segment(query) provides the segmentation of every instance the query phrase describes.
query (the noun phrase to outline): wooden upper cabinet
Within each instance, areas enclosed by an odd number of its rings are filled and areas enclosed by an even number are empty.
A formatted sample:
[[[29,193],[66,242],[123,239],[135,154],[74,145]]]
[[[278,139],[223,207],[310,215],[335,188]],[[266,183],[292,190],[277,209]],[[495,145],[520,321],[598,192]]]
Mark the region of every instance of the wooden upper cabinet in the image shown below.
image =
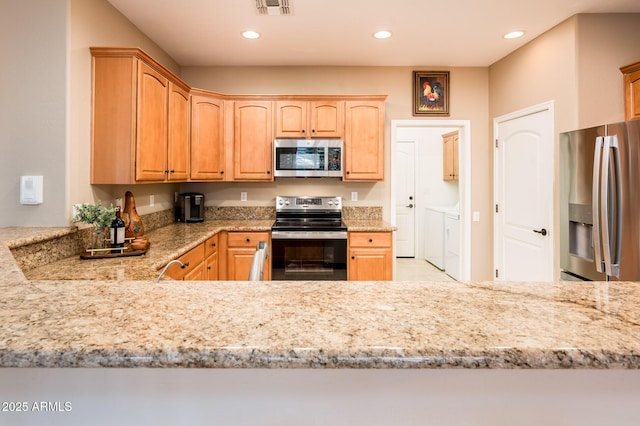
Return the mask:
[[[225,169],[224,128],[224,101],[220,98],[215,96],[202,94],[193,94],[191,100],[192,115],[191,122],[191,170],[190,174],[191,180],[206,181],[223,181]]]
[[[625,119],[628,120],[636,119],[640,118],[640,61],[621,68],[621,72],[624,74],[624,90],[625,112]]]
[[[91,184],[130,184],[140,182],[158,182],[186,180],[188,164],[187,157],[189,138],[189,87],[147,55],[135,48],[91,48],[92,56],[93,87],[91,175]]]
[[[349,181],[360,180],[375,181],[384,179],[384,101],[346,101],[345,106],[345,136],[344,140],[345,152],[345,172],[344,179]]]
[[[288,100],[286,101],[276,101],[275,106],[276,121],[275,136],[278,138],[339,138],[343,137],[344,131],[344,101],[304,101]]]
[[[233,162],[234,166],[234,180],[273,181],[272,164],[272,155],[273,135],[272,126],[273,118],[271,101],[234,101],[234,138],[233,142],[234,150]]]
[[[458,167],[459,160],[458,159],[459,134],[458,130],[453,132],[442,135],[443,141],[443,180],[447,181],[450,180],[458,180],[459,176]]]
[[[168,133],[167,166],[168,170],[167,179],[170,181],[186,181],[189,177],[189,149],[190,127],[190,97],[188,92],[174,83],[170,81],[169,86],[168,125]]]

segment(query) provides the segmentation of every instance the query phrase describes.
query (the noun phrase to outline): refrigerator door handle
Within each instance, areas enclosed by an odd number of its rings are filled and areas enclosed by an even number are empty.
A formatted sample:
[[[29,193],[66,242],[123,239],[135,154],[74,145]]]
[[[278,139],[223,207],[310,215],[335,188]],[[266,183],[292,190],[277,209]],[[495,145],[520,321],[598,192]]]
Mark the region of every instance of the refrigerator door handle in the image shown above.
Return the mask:
[[[608,137],[604,137],[604,144],[602,150],[602,158],[600,196],[600,202],[601,228],[602,246],[604,261],[604,271],[607,275],[611,275],[611,251],[609,226],[610,222],[609,213],[609,186],[610,158],[611,138],[607,136]]]
[[[619,277],[620,273],[620,264],[622,245],[622,218],[623,206],[621,174],[621,166],[620,151],[617,136],[613,135],[611,138],[611,148],[613,149],[615,170],[615,202],[617,203],[616,210],[616,220],[615,224],[616,236],[616,244],[615,251],[612,256],[612,262],[610,266],[612,276]]]
[[[616,252],[612,254],[612,248],[609,222],[614,218],[609,216],[610,209],[609,200],[609,179],[611,168],[610,154],[612,149],[614,153],[615,181],[616,188],[614,196],[616,204],[620,202],[620,164],[619,148],[616,136],[606,136],[604,140],[602,159],[604,166],[602,172],[601,197],[600,203],[602,220],[602,239],[605,269],[605,273],[609,276],[619,276],[619,256],[621,245],[621,237],[620,233],[621,229],[621,210],[619,205],[616,206],[616,214],[614,226],[616,234]]]
[[[594,154],[593,170],[592,189],[592,215],[593,222],[592,235],[594,250],[595,262],[596,270],[601,273],[603,272],[601,241],[600,220],[600,192],[601,160],[603,144],[603,137],[597,137],[596,140]]]

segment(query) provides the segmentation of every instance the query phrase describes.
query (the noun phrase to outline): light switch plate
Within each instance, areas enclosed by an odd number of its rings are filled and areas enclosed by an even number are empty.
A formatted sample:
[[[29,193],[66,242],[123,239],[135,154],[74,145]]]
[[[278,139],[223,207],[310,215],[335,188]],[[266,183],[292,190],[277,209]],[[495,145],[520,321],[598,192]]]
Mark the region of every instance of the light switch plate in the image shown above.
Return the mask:
[[[354,191],[352,192],[351,193],[351,201],[358,201],[358,192]]]
[[[153,207],[155,203],[155,199],[154,195],[150,195],[150,199],[149,203],[150,207]]]
[[[247,201],[247,192],[241,192],[241,201]]]
[[[32,205],[43,204],[43,176],[21,176],[20,193],[20,204]]]

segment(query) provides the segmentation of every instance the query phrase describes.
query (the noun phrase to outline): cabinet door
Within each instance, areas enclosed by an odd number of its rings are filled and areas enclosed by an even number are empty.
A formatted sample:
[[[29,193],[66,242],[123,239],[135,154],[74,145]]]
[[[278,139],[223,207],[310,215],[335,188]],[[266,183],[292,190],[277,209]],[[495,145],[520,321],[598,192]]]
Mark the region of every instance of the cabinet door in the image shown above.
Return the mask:
[[[205,278],[204,264],[201,262],[185,275],[184,278],[185,281],[190,280],[204,280]]]
[[[310,137],[327,138],[338,137],[343,137],[344,131],[344,102],[340,101],[311,101],[309,104],[310,126]]]
[[[224,107],[223,100],[207,96],[192,95],[191,147],[191,171],[190,176],[192,180],[222,180],[224,175],[225,156],[224,151]]]
[[[272,103],[268,101],[236,101],[234,107],[234,180],[273,180],[272,167],[272,140],[273,136],[272,127]]]
[[[167,166],[168,172],[167,179],[171,181],[186,181],[189,177],[189,156],[190,110],[189,93],[171,82],[169,82],[168,129],[168,161]]]
[[[204,264],[205,268],[205,276],[206,280],[210,281],[214,281],[218,280],[218,273],[219,267],[218,269],[219,256],[217,251],[216,251],[206,259]]]
[[[624,78],[625,86],[625,119],[628,120],[636,119],[640,118],[640,70],[627,73]],[[636,68],[640,67],[640,63],[636,64]]]
[[[307,136],[307,101],[279,101],[275,103],[276,124],[275,129],[275,136],[279,138],[303,138]]]
[[[252,261],[256,250],[251,248],[243,248],[229,247],[227,250],[227,280],[231,280],[244,281],[248,280]]]
[[[384,180],[384,107],[382,102],[374,101],[346,101],[345,141],[345,173],[344,180]]]
[[[443,135],[443,181],[458,180],[458,132],[454,132]]]
[[[348,269],[349,280],[366,281],[388,281],[392,279],[392,268],[391,249],[380,248],[376,249],[358,248],[351,248]]]
[[[168,79],[143,62],[138,61],[138,86],[136,140],[136,181],[164,181],[167,161],[167,113]]]

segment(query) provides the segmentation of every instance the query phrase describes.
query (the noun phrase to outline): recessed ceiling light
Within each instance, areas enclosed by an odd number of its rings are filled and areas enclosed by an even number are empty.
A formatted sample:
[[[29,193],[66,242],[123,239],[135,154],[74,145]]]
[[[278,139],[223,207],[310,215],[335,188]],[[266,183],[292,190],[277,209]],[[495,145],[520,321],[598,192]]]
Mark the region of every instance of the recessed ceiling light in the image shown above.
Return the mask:
[[[504,35],[503,38],[507,39],[511,39],[518,38],[524,35],[524,31],[513,31]]]
[[[374,33],[373,36],[378,39],[383,39],[390,38],[392,35],[393,34],[389,31],[385,30],[381,30]]]
[[[261,34],[255,31],[249,30],[245,31],[242,34],[243,37],[249,39],[256,39],[260,37],[261,35]]]

